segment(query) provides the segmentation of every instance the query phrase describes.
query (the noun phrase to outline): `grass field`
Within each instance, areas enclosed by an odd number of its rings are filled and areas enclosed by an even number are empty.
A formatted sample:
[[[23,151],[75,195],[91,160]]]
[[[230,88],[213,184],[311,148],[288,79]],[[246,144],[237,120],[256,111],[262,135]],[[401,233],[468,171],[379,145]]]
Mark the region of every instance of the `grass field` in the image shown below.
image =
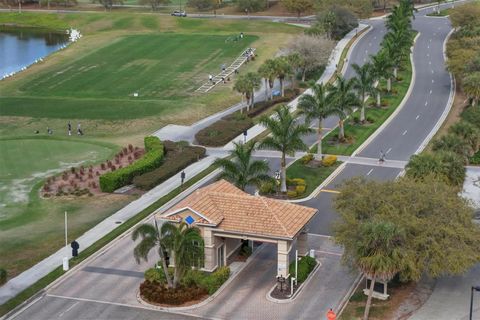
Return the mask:
[[[304,194],[300,195],[302,199],[308,196],[331,174],[342,164],[339,160],[333,165],[329,167],[317,167],[317,168],[304,165],[301,161],[301,159],[298,159],[291,165],[287,169],[287,177],[291,179],[296,178],[300,178],[305,180],[307,187]]]
[[[256,21],[183,19],[154,14],[118,13],[80,13],[58,14],[36,13],[9,13],[1,12],[0,24],[62,30],[72,27],[80,30],[84,36],[66,49],[57,52],[12,78],[0,82],[0,244],[0,266],[6,267],[11,278],[61,247],[63,242],[63,215],[66,210],[70,216],[69,233],[73,239],[134,199],[130,196],[110,195],[71,199],[41,199],[38,194],[43,178],[75,163],[100,161],[107,158],[117,149],[127,143],[140,145],[144,136],[170,123],[187,125],[240,101],[240,97],[232,91],[232,82],[214,89],[210,94],[200,95],[193,92],[207,79],[208,74],[218,72],[222,63],[230,64],[247,46],[257,47],[258,59],[242,68],[240,72],[255,70],[265,60],[271,57],[295,34],[301,32],[301,28],[275,23]],[[86,137],[68,139],[65,134],[67,119],[74,124],[81,121]],[[224,42],[229,36],[243,32],[247,35],[241,43]],[[54,130],[54,138],[32,135],[35,130],[45,131],[47,126]],[[140,94],[136,99],[131,95],[135,92]]]

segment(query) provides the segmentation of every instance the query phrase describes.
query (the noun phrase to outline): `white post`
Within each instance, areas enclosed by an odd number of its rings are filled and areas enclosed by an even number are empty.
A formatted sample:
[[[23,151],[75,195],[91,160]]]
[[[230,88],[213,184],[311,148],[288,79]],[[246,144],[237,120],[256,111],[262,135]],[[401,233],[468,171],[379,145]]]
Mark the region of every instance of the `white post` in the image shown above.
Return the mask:
[[[68,252],[68,241],[67,224],[67,211],[65,211],[65,246],[66,254],[63,259],[63,269],[64,271],[68,271],[69,269]]]
[[[290,296],[293,296],[293,291],[294,279],[295,281],[296,283],[296,277],[295,279],[293,278],[291,278],[291,292]]]
[[[298,250],[296,250],[295,255],[295,285],[297,285],[298,273]]]

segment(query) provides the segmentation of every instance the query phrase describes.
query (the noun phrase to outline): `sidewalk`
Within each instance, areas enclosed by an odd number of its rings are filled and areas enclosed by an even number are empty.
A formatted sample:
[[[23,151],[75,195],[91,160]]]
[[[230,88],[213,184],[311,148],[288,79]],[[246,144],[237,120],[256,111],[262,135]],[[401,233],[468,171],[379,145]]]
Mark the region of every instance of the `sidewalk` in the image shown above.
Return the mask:
[[[76,240],[80,243],[82,249],[85,249],[113,230],[121,224],[175,189],[180,186],[180,178],[175,175],[160,185],[151,190],[138,199],[132,202],[101,222],[93,228],[88,231]],[[24,272],[9,281],[0,288],[0,304],[4,303],[49,273],[62,264],[62,260],[64,256],[72,257],[70,248],[62,248]],[[191,165],[185,169],[186,177],[186,182],[195,176],[195,175],[209,167],[215,159],[215,157],[209,156]]]

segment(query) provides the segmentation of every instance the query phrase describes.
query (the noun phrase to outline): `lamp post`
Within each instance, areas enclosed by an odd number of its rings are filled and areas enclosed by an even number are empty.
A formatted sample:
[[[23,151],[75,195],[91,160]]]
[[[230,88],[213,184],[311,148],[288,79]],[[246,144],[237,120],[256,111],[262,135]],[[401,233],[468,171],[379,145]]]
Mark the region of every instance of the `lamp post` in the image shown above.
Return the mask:
[[[473,314],[473,303],[474,291],[480,292],[480,286],[472,286],[471,289],[471,293],[470,310],[469,319],[472,320]]]

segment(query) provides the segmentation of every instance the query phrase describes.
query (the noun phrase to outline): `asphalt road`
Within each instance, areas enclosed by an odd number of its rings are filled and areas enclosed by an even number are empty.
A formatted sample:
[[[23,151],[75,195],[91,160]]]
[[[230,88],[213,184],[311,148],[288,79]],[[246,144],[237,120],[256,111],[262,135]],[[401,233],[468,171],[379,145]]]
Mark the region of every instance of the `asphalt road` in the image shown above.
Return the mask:
[[[15,316],[16,319],[189,319],[195,316],[182,313],[176,314],[160,311],[148,310],[136,302],[136,291],[141,280],[141,273],[148,265],[137,265],[132,258],[133,244],[128,234],[109,249],[93,259],[79,270],[70,273],[68,278],[59,284]],[[359,155],[377,158],[380,149],[389,150],[387,158],[403,160],[410,157],[433,128],[447,104],[450,81],[444,67],[442,44],[449,30],[447,19],[417,17],[413,26],[421,33],[414,50],[414,60],[417,71],[415,87],[405,106],[397,116]],[[226,291],[225,295],[239,291],[244,293],[238,303],[228,303],[228,296],[199,310],[195,317],[208,318],[235,319],[260,318],[264,315],[275,314],[275,319],[290,319],[295,315],[304,314],[307,309],[310,315],[317,318],[325,313],[328,308],[338,303],[353,280],[352,276],[337,263],[328,258],[325,262],[325,277],[315,277],[316,285],[304,288],[310,295],[300,303],[294,302],[281,307],[282,312],[276,312],[277,308],[262,309],[263,299],[246,299],[260,288],[270,285],[261,279],[249,279],[246,272],[241,274]],[[331,234],[331,224],[337,218],[332,206],[332,199],[335,194],[330,192],[320,192],[319,195],[305,204],[319,209],[319,213],[309,225],[311,234],[326,235]],[[345,179],[360,175],[379,180],[393,179],[399,174],[400,169],[372,166],[350,164],[324,189],[333,190]],[[373,29],[355,46],[350,63],[355,62],[361,64],[378,49],[382,37],[385,31],[381,21],[372,21]],[[310,297],[316,294],[321,289],[331,299],[323,301]],[[262,251],[265,261],[274,261],[271,255],[274,248],[266,248]],[[272,270],[267,268],[264,273],[273,282]],[[278,166],[278,159],[270,160],[274,171]],[[248,281],[252,284],[240,286],[242,282]],[[255,305],[253,309],[247,302]],[[352,74],[347,69],[347,76]]]

